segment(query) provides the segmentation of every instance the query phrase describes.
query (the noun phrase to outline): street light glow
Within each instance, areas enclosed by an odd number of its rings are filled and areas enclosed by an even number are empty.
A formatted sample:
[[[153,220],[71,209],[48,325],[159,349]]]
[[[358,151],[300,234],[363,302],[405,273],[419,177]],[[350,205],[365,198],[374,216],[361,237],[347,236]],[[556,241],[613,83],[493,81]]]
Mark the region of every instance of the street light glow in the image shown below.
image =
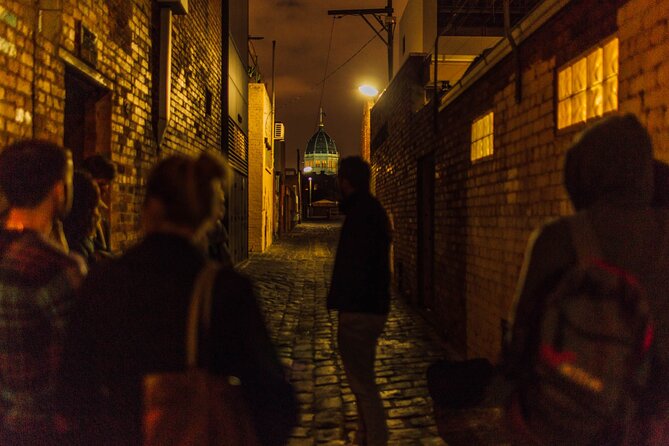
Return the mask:
[[[314,169],[313,168],[312,166],[308,166],[304,167],[303,171],[305,174],[310,172]]]
[[[368,85],[363,85],[358,88],[361,93],[366,96],[372,97],[376,97],[379,93],[379,92],[375,87]]]

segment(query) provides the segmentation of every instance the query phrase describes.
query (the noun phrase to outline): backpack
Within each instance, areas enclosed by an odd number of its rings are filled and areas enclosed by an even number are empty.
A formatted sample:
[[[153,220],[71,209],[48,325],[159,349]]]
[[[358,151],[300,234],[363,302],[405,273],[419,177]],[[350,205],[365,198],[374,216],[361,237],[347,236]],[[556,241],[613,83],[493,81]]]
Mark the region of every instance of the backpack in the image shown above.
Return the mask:
[[[631,273],[604,261],[586,213],[581,213],[569,219],[572,241],[577,253],[577,262],[566,271],[548,296],[538,318],[535,349],[529,361],[530,369],[527,377],[519,386],[516,404],[520,409],[526,430],[524,434],[535,444],[607,445],[624,443],[630,437],[638,405],[648,377],[651,359],[649,352],[654,338],[646,291],[637,278]]]

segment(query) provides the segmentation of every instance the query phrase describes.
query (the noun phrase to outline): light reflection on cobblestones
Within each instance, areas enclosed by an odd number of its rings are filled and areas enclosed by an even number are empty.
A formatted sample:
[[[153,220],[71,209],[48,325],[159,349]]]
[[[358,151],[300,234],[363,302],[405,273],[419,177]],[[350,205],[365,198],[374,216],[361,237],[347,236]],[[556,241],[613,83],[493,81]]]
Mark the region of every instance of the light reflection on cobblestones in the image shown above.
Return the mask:
[[[323,445],[345,445],[356,425],[355,405],[338,358],[334,350],[336,337],[336,314],[327,312],[325,305],[339,229],[339,222],[312,222],[301,224],[291,233],[279,240],[265,253],[252,255],[240,270],[254,279],[257,291],[273,341],[296,389],[301,408],[300,422],[293,433],[290,446]],[[432,413],[432,405],[426,386],[425,371],[428,365],[445,354],[428,325],[399,299],[394,298],[388,324],[379,345],[377,361],[377,378],[387,411],[391,445],[445,445],[438,436]]]

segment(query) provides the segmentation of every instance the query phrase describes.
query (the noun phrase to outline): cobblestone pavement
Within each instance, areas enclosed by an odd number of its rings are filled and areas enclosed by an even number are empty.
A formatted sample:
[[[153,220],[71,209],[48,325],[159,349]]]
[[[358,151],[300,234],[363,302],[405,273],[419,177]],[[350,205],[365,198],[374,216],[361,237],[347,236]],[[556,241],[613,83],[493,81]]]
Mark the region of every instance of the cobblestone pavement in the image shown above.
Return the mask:
[[[325,304],[340,225],[336,222],[308,222],[297,226],[294,231],[274,243],[267,252],[254,255],[239,269],[254,280],[273,341],[296,389],[301,408],[300,419],[289,444],[293,446],[320,445],[345,445],[352,437],[356,422],[355,403],[336,352],[336,314],[327,311]],[[388,324],[380,340],[376,366],[377,378],[387,412],[391,445],[446,445],[438,436],[426,385],[425,370],[431,362],[445,355],[429,326],[399,299],[393,298]]]

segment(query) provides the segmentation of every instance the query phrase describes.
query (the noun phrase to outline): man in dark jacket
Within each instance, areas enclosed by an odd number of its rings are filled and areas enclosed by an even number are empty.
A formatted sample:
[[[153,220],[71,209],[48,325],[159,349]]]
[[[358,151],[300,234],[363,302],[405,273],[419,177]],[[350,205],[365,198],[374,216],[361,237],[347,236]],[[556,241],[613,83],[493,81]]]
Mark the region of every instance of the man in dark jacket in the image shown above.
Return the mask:
[[[357,402],[358,412],[358,443],[370,446],[386,445],[388,436],[384,409],[375,380],[374,365],[377,342],[385,324],[389,308],[389,262],[390,228],[388,217],[381,204],[370,194],[370,166],[359,157],[349,157],[341,160],[338,174],[339,186],[343,196],[341,210],[346,216],[341,232],[335,262],[330,292],[327,300],[328,309],[339,310],[338,347],[346,375]]]

